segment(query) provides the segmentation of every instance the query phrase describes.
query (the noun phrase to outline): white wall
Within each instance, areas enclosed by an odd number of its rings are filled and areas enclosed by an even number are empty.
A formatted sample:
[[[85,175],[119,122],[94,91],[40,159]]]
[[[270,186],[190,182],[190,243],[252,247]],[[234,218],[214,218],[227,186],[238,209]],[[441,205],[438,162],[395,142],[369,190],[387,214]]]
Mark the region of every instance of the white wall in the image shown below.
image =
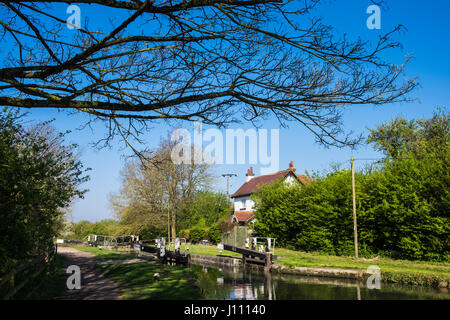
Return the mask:
[[[284,181],[288,184],[291,185],[296,181],[297,181],[297,180],[293,173],[288,173],[290,174],[286,177]]]
[[[242,210],[242,211],[252,211],[253,209],[254,203],[250,196],[243,196],[245,197],[240,197],[234,198],[234,210],[237,211],[241,211],[241,210],[241,209],[245,208],[245,210]]]

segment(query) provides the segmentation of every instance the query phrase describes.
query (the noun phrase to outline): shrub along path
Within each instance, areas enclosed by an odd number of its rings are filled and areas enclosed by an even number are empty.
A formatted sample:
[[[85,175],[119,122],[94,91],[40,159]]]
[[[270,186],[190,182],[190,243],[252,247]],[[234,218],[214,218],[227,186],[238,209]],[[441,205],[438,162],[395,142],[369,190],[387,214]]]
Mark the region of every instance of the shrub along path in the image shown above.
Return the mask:
[[[58,254],[64,255],[63,265],[66,270],[69,265],[77,265],[80,267],[81,275],[81,287],[79,290],[75,289],[71,290],[67,288],[66,283],[63,284],[64,290],[59,299],[68,300],[117,300],[121,299],[121,293],[118,287],[114,281],[102,275],[95,267],[98,262],[94,259],[94,255],[90,253],[77,250],[73,248],[65,247],[58,247]],[[70,275],[71,274],[66,274],[68,276],[64,278],[64,283]]]

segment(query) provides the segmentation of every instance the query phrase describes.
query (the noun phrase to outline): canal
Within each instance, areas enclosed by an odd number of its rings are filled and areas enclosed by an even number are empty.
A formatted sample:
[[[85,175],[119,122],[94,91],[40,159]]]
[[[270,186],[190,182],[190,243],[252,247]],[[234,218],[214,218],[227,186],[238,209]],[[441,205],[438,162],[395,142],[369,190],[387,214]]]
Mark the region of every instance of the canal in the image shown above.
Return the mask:
[[[450,295],[447,289],[429,288],[388,284],[381,283],[381,289],[368,289],[365,283],[352,280],[346,280],[317,277],[310,277],[272,273],[265,274],[261,271],[253,270],[245,270],[240,267],[219,267],[205,264],[201,265],[193,264],[189,267],[198,275],[198,284],[202,290],[204,299],[235,300],[359,300],[376,300],[399,299],[403,300],[430,299],[450,299]]]

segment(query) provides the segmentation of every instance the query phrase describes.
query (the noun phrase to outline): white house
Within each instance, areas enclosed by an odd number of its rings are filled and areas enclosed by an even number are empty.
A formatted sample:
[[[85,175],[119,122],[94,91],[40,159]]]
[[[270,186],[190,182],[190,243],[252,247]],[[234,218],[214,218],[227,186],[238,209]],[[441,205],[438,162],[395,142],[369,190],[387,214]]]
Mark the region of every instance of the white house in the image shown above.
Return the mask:
[[[307,176],[295,174],[296,170],[293,165],[293,161],[291,161],[288,169],[274,173],[275,174],[266,175],[255,177],[253,172],[253,168],[248,169],[246,176],[246,181],[231,197],[234,202],[234,213],[231,220],[240,224],[245,224],[254,219],[254,202],[251,198],[251,196],[257,189],[263,185],[272,183],[282,178],[287,183],[299,182],[303,185],[311,180]]]

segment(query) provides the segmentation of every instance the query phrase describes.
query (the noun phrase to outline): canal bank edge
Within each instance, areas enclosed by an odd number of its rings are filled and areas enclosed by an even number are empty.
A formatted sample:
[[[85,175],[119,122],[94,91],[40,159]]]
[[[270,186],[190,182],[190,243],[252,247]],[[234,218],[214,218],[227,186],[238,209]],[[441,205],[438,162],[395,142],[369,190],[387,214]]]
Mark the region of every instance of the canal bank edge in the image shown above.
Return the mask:
[[[330,268],[294,267],[288,267],[278,263],[274,263],[272,266],[272,272],[276,273],[320,277],[355,280],[360,281],[366,281],[373,274],[365,270],[351,269]],[[405,285],[424,286],[442,288],[449,288],[449,280],[438,276],[414,274],[406,274],[387,272],[381,272],[381,282],[394,283]],[[229,267],[238,266],[242,266],[242,259],[223,256],[215,256],[195,254],[190,253],[192,263],[204,263],[213,264],[217,266],[225,266]],[[252,266],[249,268],[258,269],[264,269],[259,266]]]
[[[353,280],[366,282],[372,274],[365,270],[357,269],[325,268],[303,267],[298,266],[294,267],[290,267],[277,263],[273,263],[271,269],[273,273],[297,275],[306,276]],[[390,283],[404,285],[409,285],[426,287],[445,288],[450,288],[450,279],[432,275],[410,274],[405,274],[397,272],[384,272],[381,269],[381,281],[385,283]],[[227,256],[219,256],[194,254],[190,252],[191,262],[200,264],[204,263],[213,265],[219,267],[242,267],[242,258],[235,258]],[[137,256],[153,259],[157,259],[153,255],[140,252]],[[261,266],[252,265],[247,267],[253,269],[264,270]],[[137,252],[126,250],[128,253]]]

